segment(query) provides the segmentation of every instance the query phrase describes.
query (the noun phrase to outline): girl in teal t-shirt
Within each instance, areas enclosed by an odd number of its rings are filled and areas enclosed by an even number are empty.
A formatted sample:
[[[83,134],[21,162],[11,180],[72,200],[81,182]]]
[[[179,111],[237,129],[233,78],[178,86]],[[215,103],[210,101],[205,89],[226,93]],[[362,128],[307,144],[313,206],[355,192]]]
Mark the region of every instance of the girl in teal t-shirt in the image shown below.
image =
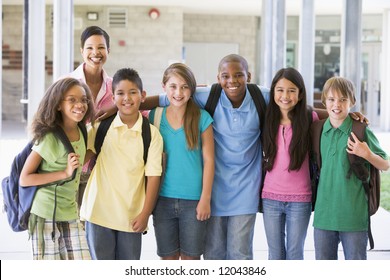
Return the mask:
[[[153,220],[157,244],[157,254],[163,259],[199,259],[203,252],[206,229],[206,222],[210,217],[210,203],[212,186],[214,175],[214,143],[212,125],[213,120],[207,112],[198,108],[192,100],[192,96],[196,89],[196,80],[191,70],[185,65],[181,63],[174,63],[165,70],[162,83],[170,103],[169,107],[152,110],[150,114],[151,122],[159,126],[164,143],[164,151],[167,155],[166,173],[161,188],[160,195],[153,213]],[[157,114],[161,119],[156,121]]]

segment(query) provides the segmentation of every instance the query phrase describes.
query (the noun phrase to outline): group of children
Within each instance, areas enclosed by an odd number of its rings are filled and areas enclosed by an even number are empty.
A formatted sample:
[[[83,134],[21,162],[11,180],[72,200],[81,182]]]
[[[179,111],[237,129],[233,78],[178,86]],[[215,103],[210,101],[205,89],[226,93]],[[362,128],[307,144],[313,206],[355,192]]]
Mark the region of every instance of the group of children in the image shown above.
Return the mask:
[[[189,67],[181,63],[174,63],[165,70],[162,82],[164,94],[147,98],[137,71],[127,68],[118,70],[112,78],[112,99],[118,111],[108,130],[87,183],[79,214],[76,197],[82,166],[96,154],[95,139],[101,122],[94,122],[93,110],[94,100],[89,88],[77,79],[68,77],[58,80],[48,89],[32,124],[35,146],[22,171],[21,185],[41,185],[34,200],[30,221],[34,259],[140,259],[142,234],[148,230],[148,219],[152,214],[157,244],[157,254],[163,259],[199,259],[202,255],[205,260],[242,259],[253,260],[253,241],[255,221],[260,201],[269,251],[269,259],[303,259],[303,249],[312,208],[312,197],[309,168],[310,124],[318,119],[317,113],[307,109],[305,84],[299,72],[292,68],[281,69],[276,73],[270,89],[259,87],[267,105],[265,128],[260,132],[260,121],[252,98],[247,87],[251,77],[246,60],[241,56],[233,54],[223,58],[219,64],[217,77],[222,89],[213,117],[204,109],[210,94],[210,87],[197,87],[194,75]],[[351,131],[352,120],[349,112],[355,103],[353,84],[346,79],[334,76],[325,85],[322,97],[328,116],[321,139],[322,168],[314,218],[316,259],[336,259],[338,243],[342,243],[346,259],[366,259],[368,216],[353,215],[356,202],[367,211],[363,187],[358,181],[345,179],[345,166],[348,166],[347,152],[362,157],[378,169],[385,170],[389,168],[388,158],[370,129],[366,129],[365,142],[347,140]],[[75,168],[79,170],[75,180],[57,189],[56,240],[50,238],[53,208],[53,181],[67,179]],[[150,124],[151,138],[146,163],[142,136],[143,118],[139,109],[152,109],[148,119],[160,129]],[[67,155],[60,141],[56,140],[51,131],[54,124],[62,126],[77,153]],[[90,123],[87,148],[78,127],[78,122]],[[167,156],[164,180],[160,182],[163,151]],[[351,211],[351,216],[339,212],[340,204]],[[85,223],[85,233],[78,219],[78,214]],[[92,58],[93,63],[99,63],[98,58]],[[266,174],[262,183],[263,167]]]

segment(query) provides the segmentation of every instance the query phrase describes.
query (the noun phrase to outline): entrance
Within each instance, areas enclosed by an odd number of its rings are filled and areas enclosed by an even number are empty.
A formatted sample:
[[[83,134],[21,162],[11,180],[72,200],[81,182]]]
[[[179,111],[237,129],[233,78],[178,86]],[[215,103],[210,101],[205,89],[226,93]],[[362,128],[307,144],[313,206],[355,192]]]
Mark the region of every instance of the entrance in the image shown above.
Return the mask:
[[[376,43],[362,43],[362,71],[361,98],[361,112],[370,120],[370,125],[375,127],[380,125],[380,91],[381,89],[380,74],[381,62],[380,64],[381,48],[381,43],[374,42]]]

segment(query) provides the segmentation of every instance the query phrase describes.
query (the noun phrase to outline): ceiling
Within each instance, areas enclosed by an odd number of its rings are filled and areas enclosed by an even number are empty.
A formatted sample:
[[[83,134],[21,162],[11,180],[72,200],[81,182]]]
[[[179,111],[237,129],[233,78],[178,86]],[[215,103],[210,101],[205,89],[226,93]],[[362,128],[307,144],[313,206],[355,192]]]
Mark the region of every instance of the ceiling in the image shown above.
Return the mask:
[[[74,5],[111,5],[109,6],[118,5],[124,6],[128,5],[151,6],[157,7],[162,6],[179,6],[183,7],[185,13],[216,14],[245,15],[260,15],[261,13],[262,0],[73,0]],[[315,0],[315,14],[340,14],[342,10],[342,4],[345,0]],[[368,14],[381,14],[384,9],[390,9],[390,0],[362,0],[362,5],[363,13]],[[302,0],[285,0],[286,4],[286,11],[288,15],[295,15],[299,14]],[[25,0],[0,0],[5,5],[19,5],[23,4]],[[52,4],[53,0],[44,0],[48,4]]]

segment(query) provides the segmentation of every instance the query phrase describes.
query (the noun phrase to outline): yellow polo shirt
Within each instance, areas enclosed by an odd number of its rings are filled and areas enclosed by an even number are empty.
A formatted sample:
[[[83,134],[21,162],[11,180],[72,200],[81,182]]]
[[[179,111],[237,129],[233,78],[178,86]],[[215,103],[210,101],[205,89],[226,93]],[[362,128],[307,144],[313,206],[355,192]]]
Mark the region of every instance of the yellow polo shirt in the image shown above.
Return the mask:
[[[85,220],[98,225],[116,230],[128,232],[133,232],[132,225],[133,220],[141,211],[143,207],[145,198],[145,176],[161,176],[162,169],[161,164],[161,158],[163,147],[163,141],[158,129],[151,125],[151,141],[149,149],[147,162],[144,166],[143,155],[142,126],[142,117],[140,113],[138,119],[133,128],[129,128],[121,120],[118,114],[108,130],[95,165],[92,171],[86,187],[80,212],[80,216],[81,220]],[[88,131],[88,148],[95,153],[94,145],[97,129],[100,123],[98,123]]]

